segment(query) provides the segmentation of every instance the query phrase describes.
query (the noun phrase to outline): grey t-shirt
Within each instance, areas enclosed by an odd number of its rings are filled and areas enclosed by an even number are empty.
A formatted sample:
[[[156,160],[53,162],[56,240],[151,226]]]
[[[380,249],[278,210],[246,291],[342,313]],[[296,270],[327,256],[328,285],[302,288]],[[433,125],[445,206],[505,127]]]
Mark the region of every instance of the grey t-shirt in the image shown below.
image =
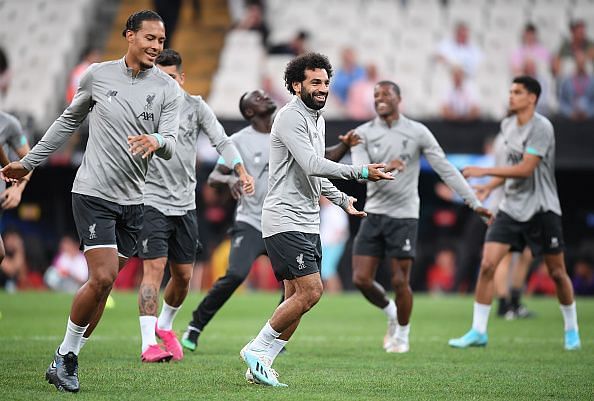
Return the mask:
[[[155,208],[165,215],[170,216],[180,216],[196,208],[195,196],[196,182],[196,148],[199,134],[205,132],[211,143],[224,158],[230,160],[234,164],[241,161],[241,157],[212,110],[200,96],[192,96],[183,91],[183,99],[180,111],[180,121],[177,139],[176,152],[170,160],[165,160],[157,158],[151,161],[146,179],[144,203]]]
[[[378,117],[358,127],[355,131],[362,138],[362,143],[353,147],[351,151],[353,164],[387,163],[395,159],[400,159],[406,163],[406,168],[396,176],[394,180],[373,182],[367,183],[367,198],[365,206],[365,212],[384,215],[394,218],[419,218],[420,201],[418,193],[418,182],[420,170],[420,157],[422,153],[434,169],[446,183],[450,187],[463,198],[465,202],[473,209],[481,205],[471,188],[458,170],[447,160],[441,147],[429,129],[422,124],[400,115],[399,119],[393,123],[391,127]]]
[[[262,227],[261,225],[262,209],[268,187],[269,167],[270,137],[270,133],[262,133],[257,131],[251,126],[247,126],[231,136],[231,139],[239,151],[245,167],[249,174],[253,176],[255,183],[255,193],[250,196],[242,196],[239,200],[236,212],[236,221],[240,221],[248,224],[260,231]],[[227,165],[227,167],[231,168],[224,157],[220,157],[218,163]]]
[[[262,214],[262,232],[264,238],[283,232],[294,231],[317,234],[319,230],[319,196],[324,194],[330,201],[344,208],[348,205],[348,197],[331,184],[328,178],[347,179],[360,178],[361,166],[353,166],[336,163],[324,158],[325,150],[325,122],[320,112],[308,108],[299,97],[294,96],[292,100],[279,111],[273,124],[270,136],[270,153],[268,193],[265,197]]]
[[[27,139],[23,132],[20,122],[13,116],[0,110],[0,146],[3,146],[4,150],[7,155],[9,154],[8,148],[16,151],[18,149],[27,144]],[[6,184],[3,180],[0,180],[0,192],[4,191]]]
[[[48,130],[40,141],[21,161],[28,171],[38,166],[70,137],[88,114],[89,120],[89,138],[85,154],[74,181],[72,192],[96,197],[122,205],[142,204],[146,175],[150,158],[143,159],[141,154],[131,155],[127,141],[127,136],[158,133],[163,137],[163,145],[155,154],[166,159],[170,159],[174,152],[179,122],[178,112],[181,99],[181,91],[177,83],[155,66],[139,73],[135,76],[123,59],[91,65],[83,75],[73,101]]]
[[[504,139],[505,157],[505,164],[509,166],[520,163],[525,153],[538,156],[542,159],[530,177],[524,178],[507,178],[504,187],[504,197],[499,209],[518,221],[524,222],[530,220],[535,213],[551,211],[561,216],[561,209],[557,191],[555,175],[555,140],[553,126],[547,118],[535,112],[532,119],[522,126],[518,126],[516,116],[512,116],[503,120],[501,124],[501,133]]]

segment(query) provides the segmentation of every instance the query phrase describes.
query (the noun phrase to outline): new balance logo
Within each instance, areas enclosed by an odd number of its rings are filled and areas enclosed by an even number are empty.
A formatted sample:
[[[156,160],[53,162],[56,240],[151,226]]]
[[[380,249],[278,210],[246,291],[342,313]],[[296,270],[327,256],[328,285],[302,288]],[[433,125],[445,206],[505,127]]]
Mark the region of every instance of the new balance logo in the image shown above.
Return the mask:
[[[143,253],[147,253],[149,252],[148,245],[148,238],[142,241]]]
[[[551,238],[550,247],[553,248],[558,248],[559,246],[559,241],[557,237],[553,237]]]
[[[298,269],[301,270],[305,269],[305,264],[303,259],[304,257],[303,253],[300,254],[300,255],[296,257],[296,260],[298,264]]]
[[[108,96],[107,100],[111,103],[112,101],[112,97],[116,97],[118,92],[114,90],[111,90],[107,92],[107,96]]]
[[[410,241],[410,239],[406,239],[405,242],[405,243],[402,248],[402,250],[407,252],[411,250],[412,248]]]
[[[244,236],[239,236],[235,238],[233,244],[233,248],[237,248],[241,246],[241,243],[244,238]]]
[[[96,223],[89,226],[89,240],[91,240],[97,238],[96,231]]]

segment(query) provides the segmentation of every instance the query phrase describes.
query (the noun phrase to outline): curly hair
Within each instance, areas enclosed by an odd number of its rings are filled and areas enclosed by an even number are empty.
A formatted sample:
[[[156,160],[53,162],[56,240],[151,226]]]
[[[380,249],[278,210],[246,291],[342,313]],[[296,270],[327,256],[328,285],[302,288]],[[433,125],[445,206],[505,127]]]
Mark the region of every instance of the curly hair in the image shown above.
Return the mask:
[[[284,75],[285,84],[289,92],[294,95],[296,93],[292,86],[293,82],[303,82],[305,79],[305,70],[325,69],[330,79],[333,73],[332,66],[326,56],[319,53],[306,53],[295,58],[287,64]]]

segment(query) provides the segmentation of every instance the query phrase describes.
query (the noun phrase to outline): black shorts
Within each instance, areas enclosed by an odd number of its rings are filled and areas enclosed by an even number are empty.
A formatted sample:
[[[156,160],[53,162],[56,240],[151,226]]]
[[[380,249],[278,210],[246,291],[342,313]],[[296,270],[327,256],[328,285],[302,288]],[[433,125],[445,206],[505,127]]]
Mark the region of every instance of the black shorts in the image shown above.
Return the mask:
[[[142,227],[143,215],[143,205],[121,205],[96,197],[74,193],[72,193],[72,207],[74,220],[83,250],[101,247],[112,247],[117,249],[119,255],[125,257],[135,256],[138,236]]]
[[[363,220],[354,241],[353,250],[354,255],[372,256],[382,258],[386,257],[400,259],[414,259],[416,255],[416,249],[418,226],[418,219],[410,218],[406,218],[398,219],[383,215],[373,214],[369,213]]]
[[[138,256],[143,259],[152,259],[168,257],[170,261],[180,264],[192,264],[195,262],[197,253],[202,252],[202,246],[199,240],[196,210],[190,210],[185,215],[179,216],[166,216],[155,208],[150,206],[144,205],[144,224],[138,242]]]
[[[535,214],[528,222],[519,222],[504,212],[499,211],[494,221],[487,230],[485,242],[495,242],[507,244],[511,245],[511,251],[520,252],[527,246],[529,246],[534,256],[539,256],[543,254],[558,254],[564,250],[564,241],[562,227],[561,216],[549,211]]]
[[[287,280],[291,280],[300,277],[320,272],[322,255],[321,248],[321,243],[319,234],[314,234],[291,231],[277,234],[263,239],[276,277],[278,281]]]
[[[267,253],[261,231],[250,225],[244,222],[238,221],[234,225],[230,231],[231,237],[231,247],[229,257],[229,266],[227,272],[228,275],[232,275],[238,277],[247,277],[249,273],[253,263],[259,256]]]

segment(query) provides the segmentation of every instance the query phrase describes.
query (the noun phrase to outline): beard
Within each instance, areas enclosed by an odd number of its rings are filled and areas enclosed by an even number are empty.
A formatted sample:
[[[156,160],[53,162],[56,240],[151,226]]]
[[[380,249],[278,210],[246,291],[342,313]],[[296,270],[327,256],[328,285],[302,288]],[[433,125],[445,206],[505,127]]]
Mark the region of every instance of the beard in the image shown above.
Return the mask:
[[[322,109],[325,105],[326,101],[320,102],[313,97],[321,93],[318,91],[312,92],[314,93],[309,93],[305,91],[301,91],[301,99],[307,107],[312,108],[310,109],[318,110]]]

